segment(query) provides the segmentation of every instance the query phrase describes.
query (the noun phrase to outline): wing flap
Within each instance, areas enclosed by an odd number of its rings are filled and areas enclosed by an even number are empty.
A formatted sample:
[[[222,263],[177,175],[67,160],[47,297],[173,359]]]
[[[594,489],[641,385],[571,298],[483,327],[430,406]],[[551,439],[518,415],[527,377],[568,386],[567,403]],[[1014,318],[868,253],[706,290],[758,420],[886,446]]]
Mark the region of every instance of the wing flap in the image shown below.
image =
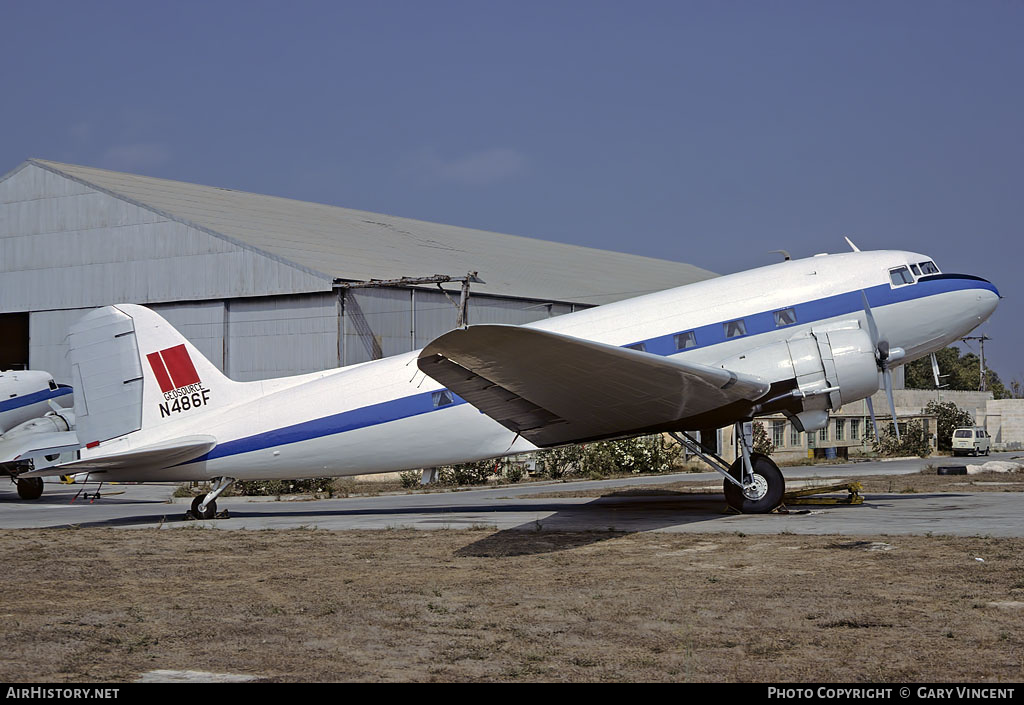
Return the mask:
[[[501,325],[480,325],[451,331],[428,344],[417,361],[420,369],[500,423],[541,447],[651,431],[696,428],[722,414],[735,421],[739,411],[766,393],[770,384],[759,378],[709,366],[685,362],[538,329]]]
[[[213,436],[197,435],[177,438],[121,453],[106,455],[100,455],[39,470],[35,470],[19,474],[19,477],[40,477],[70,474],[81,472],[100,472],[129,469],[140,471],[170,467],[196,458],[210,451],[217,443]]]

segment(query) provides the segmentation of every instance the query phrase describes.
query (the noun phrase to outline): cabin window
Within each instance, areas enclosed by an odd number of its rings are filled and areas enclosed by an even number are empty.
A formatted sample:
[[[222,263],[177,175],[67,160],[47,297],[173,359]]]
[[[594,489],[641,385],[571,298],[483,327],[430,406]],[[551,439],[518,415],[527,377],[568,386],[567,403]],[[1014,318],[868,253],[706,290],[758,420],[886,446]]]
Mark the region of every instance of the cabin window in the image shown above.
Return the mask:
[[[445,389],[432,393],[432,399],[434,407],[439,407],[452,404],[454,400],[453,393],[449,390]]]
[[[744,319],[738,319],[736,320],[730,321],[723,324],[725,334],[726,338],[732,338],[746,335],[746,329]]]
[[[797,321],[794,308],[786,308],[773,313],[776,327],[783,327],[795,324]]]
[[[903,266],[889,271],[891,280],[893,286],[902,286],[908,284],[913,284],[915,280],[906,266]]]
[[[936,265],[931,261],[920,262],[920,269],[924,275],[939,274],[940,272]]]
[[[643,352],[646,352],[646,348],[645,343],[642,342],[624,346],[628,349],[635,350]]]
[[[695,334],[693,330],[674,335],[676,349],[681,350],[689,348],[696,347]]]

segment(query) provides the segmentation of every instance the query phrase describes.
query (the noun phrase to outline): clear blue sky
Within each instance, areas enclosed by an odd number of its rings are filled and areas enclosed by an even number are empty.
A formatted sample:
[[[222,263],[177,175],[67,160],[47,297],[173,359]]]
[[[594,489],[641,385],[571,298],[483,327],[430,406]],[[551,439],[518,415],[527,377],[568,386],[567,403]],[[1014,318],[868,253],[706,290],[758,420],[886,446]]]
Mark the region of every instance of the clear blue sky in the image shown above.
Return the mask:
[[[1006,298],[983,332],[994,338],[985,351],[1005,382],[1024,375],[1022,240],[1024,213],[1024,4],[1015,1],[754,1],[419,2],[270,2],[223,0],[156,2],[1,0],[0,174],[36,157],[289,197],[689,262],[724,274],[776,261],[767,251],[782,248],[798,256],[845,249],[844,234],[863,249],[896,248],[929,252],[944,269],[991,278]]]

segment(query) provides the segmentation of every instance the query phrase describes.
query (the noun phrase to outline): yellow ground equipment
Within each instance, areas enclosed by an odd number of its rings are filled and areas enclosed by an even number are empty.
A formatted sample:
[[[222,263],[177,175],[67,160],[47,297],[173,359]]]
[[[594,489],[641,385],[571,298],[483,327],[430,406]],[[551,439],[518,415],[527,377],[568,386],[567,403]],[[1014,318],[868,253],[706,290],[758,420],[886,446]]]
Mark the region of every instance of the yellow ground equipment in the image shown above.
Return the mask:
[[[836,504],[857,505],[863,503],[864,497],[860,494],[863,488],[860,482],[850,482],[836,485],[808,487],[785,493],[783,501],[784,505],[827,505]],[[849,493],[846,497],[817,497],[816,495],[839,493],[845,490]]]

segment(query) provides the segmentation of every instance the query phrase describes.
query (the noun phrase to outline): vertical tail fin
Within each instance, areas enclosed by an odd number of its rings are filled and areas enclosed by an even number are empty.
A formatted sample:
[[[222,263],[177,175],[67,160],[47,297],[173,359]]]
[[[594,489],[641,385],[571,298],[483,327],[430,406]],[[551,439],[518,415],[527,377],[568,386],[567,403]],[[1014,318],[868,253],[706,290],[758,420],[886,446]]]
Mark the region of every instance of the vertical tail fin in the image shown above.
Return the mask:
[[[76,429],[81,442],[87,446],[138,431],[164,431],[168,425],[187,420],[207,409],[229,405],[241,399],[246,385],[229,380],[187,340],[163,318],[145,307],[129,304],[99,308],[85,316],[70,330],[70,356],[75,394]]]

